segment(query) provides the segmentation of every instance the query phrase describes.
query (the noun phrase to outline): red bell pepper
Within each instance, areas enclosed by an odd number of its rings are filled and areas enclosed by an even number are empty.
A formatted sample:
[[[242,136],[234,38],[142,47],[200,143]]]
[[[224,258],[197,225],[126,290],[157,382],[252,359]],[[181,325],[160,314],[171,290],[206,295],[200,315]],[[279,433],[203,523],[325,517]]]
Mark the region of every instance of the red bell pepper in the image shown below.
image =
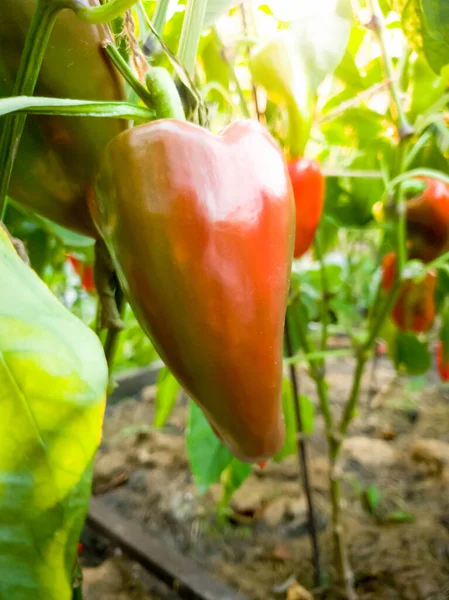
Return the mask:
[[[286,163],[277,145],[263,127],[256,122],[246,121],[233,124],[218,136],[187,122],[165,119],[131,129],[117,136],[108,146],[90,203],[93,219],[108,245],[123,288],[140,323],[151,339],[161,357],[188,393],[203,410],[214,429],[235,455],[245,461],[259,463],[276,453],[282,447],[284,432],[281,404],[283,331],[294,240],[295,215],[293,196]]]

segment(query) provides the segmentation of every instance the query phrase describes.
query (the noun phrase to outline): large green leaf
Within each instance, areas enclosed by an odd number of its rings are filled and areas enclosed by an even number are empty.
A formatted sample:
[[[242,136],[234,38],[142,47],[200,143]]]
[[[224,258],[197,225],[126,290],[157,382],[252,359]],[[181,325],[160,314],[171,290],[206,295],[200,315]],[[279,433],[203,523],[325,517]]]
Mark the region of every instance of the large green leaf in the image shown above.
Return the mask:
[[[0,228],[0,398],[2,409],[0,459],[0,598],[19,600],[71,600],[71,574],[75,563],[77,544],[87,509],[90,494],[92,461],[100,440],[107,382],[107,367],[100,342],[92,332],[62,306],[33,272],[17,256],[4,231]]]
[[[445,0],[420,0],[420,3],[423,15],[423,20],[430,36],[440,42],[447,44],[449,49],[449,3]]]
[[[415,49],[420,50],[422,49],[430,65],[435,72],[439,74],[442,68],[449,63],[449,42],[443,34],[439,27],[435,22],[436,13],[434,8],[440,4],[437,0],[395,0],[394,7],[401,15],[401,22],[403,30],[409,42]],[[445,24],[443,20],[439,25],[444,29],[447,24],[447,19]],[[447,6],[447,3],[443,0],[441,4]],[[445,20],[445,12],[440,17]]]
[[[303,2],[297,3],[300,7],[297,17],[290,27],[290,31],[295,42],[295,47],[307,67],[307,71],[312,85],[316,88],[326,76],[334,71],[344,56],[348,42],[352,23],[352,12],[350,0],[315,0],[311,2]]]
[[[230,463],[233,457],[228,449],[221,443],[212,430],[206,418],[201,410],[196,404],[191,401],[189,407],[189,411],[187,431],[187,448],[190,465],[197,485],[200,492],[205,492],[210,485],[218,481],[223,471]]]

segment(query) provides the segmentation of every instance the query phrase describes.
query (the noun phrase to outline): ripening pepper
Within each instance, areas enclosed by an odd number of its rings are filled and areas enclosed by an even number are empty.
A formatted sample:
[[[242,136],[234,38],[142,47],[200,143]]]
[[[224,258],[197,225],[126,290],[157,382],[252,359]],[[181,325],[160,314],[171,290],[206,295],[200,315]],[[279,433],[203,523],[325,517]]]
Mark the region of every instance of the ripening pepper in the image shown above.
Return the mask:
[[[324,201],[325,181],[318,162],[304,157],[289,161],[288,165],[290,177],[292,184],[296,208],[296,228],[294,254],[294,258],[300,258],[309,248],[313,241],[320,219]]]
[[[444,355],[444,347],[443,342],[440,338],[437,343],[436,352],[436,359],[437,369],[442,381],[449,381],[449,359],[446,359]]]
[[[293,196],[286,163],[278,147],[263,127],[256,122],[244,121],[233,124],[217,136],[193,124],[170,119],[164,119],[133,128],[121,134],[108,145],[90,202],[92,216],[110,250],[120,281],[139,322],[153,342],[158,353],[188,393],[201,407],[216,433],[238,458],[250,462],[261,462],[277,452],[283,444],[284,428],[281,406],[283,330],[294,241],[295,213]]]
[[[109,141],[126,127],[126,122],[118,119],[72,118],[53,116],[29,116],[26,125],[13,172],[9,192],[10,197],[27,208],[68,228],[86,235],[95,236],[96,232],[87,209],[87,192],[99,162],[101,154]],[[119,101],[125,99],[123,81],[105,54],[102,43],[112,38],[106,25],[89,25],[79,20],[71,10],[64,10],[58,16],[47,48],[34,95],[41,96],[106,101]],[[37,4],[36,0],[1,0],[0,37],[0,97],[6,97],[11,95],[23,47],[32,16]],[[82,4],[89,6],[100,6],[99,0],[77,0]],[[0,132],[3,123],[0,118]]]
[[[407,281],[403,283],[396,301],[391,313],[391,317],[393,321],[400,330],[407,331],[413,331],[417,333],[426,331],[431,327],[435,317],[435,306],[434,297],[437,279],[434,272],[428,272],[423,280],[418,282],[412,281]],[[393,285],[395,276],[396,255],[391,251],[385,255],[382,262],[382,278],[381,283],[382,287],[386,292],[390,291]]]
[[[424,191],[418,196],[407,201],[406,206],[407,236],[409,244],[409,258],[422,260],[424,262],[429,262],[435,259],[446,250],[449,244],[449,186],[439,180],[428,178],[421,178],[426,184]]]

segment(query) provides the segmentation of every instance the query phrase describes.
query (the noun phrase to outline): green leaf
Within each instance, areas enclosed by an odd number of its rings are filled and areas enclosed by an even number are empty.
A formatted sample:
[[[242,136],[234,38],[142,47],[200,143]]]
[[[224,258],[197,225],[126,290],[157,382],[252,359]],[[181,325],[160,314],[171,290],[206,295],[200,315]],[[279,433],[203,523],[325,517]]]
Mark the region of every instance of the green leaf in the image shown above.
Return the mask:
[[[284,376],[282,386],[282,407],[286,430],[284,443],[282,447],[279,451],[273,458],[274,461],[279,462],[296,452],[296,435],[297,431],[294,405],[292,384],[289,378],[285,377]]]
[[[352,12],[350,0],[315,0],[311,2],[304,2],[298,3],[297,19],[292,23],[289,29],[294,41],[294,46],[306,67],[306,70],[314,91],[325,77],[333,72],[343,58],[348,43],[352,22]]]
[[[53,232],[65,246],[76,248],[93,248],[95,241],[94,239],[77,233],[67,229],[45,218],[35,215],[37,219],[41,221],[45,225],[47,229]]]
[[[167,367],[163,367],[160,371],[158,376],[155,403],[155,410],[154,427],[163,427],[171,413],[177,398],[180,389],[180,385],[168,369]]]
[[[223,488],[222,491],[222,496],[220,504],[222,509],[228,506],[234,493],[238,490],[247,478],[252,473],[252,465],[241,461],[234,457],[232,457],[231,461],[222,474],[221,479]]]
[[[379,490],[377,486],[372,485],[367,487],[364,491],[364,499],[369,512],[373,515],[376,514],[378,508],[380,503],[380,494]]]
[[[395,9],[402,15],[401,20],[402,28],[410,44],[414,49],[423,51],[432,69],[438,74],[445,65],[449,63],[449,44],[443,40],[437,29],[433,29],[433,24],[434,15],[431,9],[432,0],[425,6],[426,15],[423,15],[424,0],[396,0],[395,5]]]
[[[241,3],[235,0],[208,0],[204,22],[204,28],[208,27],[214,24],[218,18],[224,14],[228,11],[233,7]]]
[[[443,360],[446,365],[449,361],[449,301],[447,298],[446,300],[441,313],[441,326],[440,330],[439,337],[442,343],[443,353]]]
[[[420,3],[423,16],[423,21],[431,38],[448,45],[448,52],[449,50],[449,5],[447,0],[420,0]]]
[[[87,510],[91,490],[92,462],[100,440],[108,376],[105,358],[100,342],[94,333],[63,307],[33,272],[17,256],[4,231],[0,228],[0,392],[2,406],[0,464],[0,597],[24,600],[43,598],[47,600],[71,600],[71,577],[77,554],[77,545]]]
[[[229,464],[233,458],[230,452],[220,441],[215,435],[201,409],[192,401],[189,403],[189,411],[186,440],[188,456],[195,482],[200,492],[204,493],[210,485],[218,481],[223,471]]]
[[[412,523],[416,521],[416,517],[413,513],[402,511],[394,511],[389,513],[384,517],[382,518],[382,522],[387,523]]]
[[[19,96],[0,99],[0,117],[9,114],[22,112],[32,114],[56,115],[63,116],[80,117],[119,118],[140,120],[145,121],[153,119],[155,115],[154,111],[147,108],[124,102],[95,102],[84,100],[79,100],[39,97]]]
[[[425,373],[431,367],[431,357],[427,343],[422,341],[412,333],[398,331],[396,337],[393,341],[389,351],[391,352],[394,363],[397,369],[405,372],[410,375],[417,375]]]

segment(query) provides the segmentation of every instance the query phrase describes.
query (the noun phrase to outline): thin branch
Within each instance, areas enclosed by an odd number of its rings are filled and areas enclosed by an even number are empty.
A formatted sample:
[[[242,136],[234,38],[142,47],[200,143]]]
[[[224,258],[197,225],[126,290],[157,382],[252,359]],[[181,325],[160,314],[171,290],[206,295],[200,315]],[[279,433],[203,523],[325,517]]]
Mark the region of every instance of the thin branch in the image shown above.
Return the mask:
[[[304,437],[304,430],[301,411],[301,400],[298,377],[294,365],[290,365],[289,369],[294,398],[294,406],[296,422],[298,459],[300,470],[302,476],[303,490],[306,496],[308,508],[308,522],[309,532],[312,549],[312,555],[314,570],[315,584],[318,588],[322,582],[322,575],[320,561],[320,552],[319,548],[317,527],[310,480],[307,447]],[[286,318],[285,325],[285,339],[288,356],[292,356],[293,352],[288,318]]]
[[[370,98],[390,85],[392,80],[386,79],[357,94],[355,97],[343,102],[334,109],[322,115],[316,122],[320,124],[333,120],[345,113],[346,111],[359,105],[364,101]]]
[[[242,20],[243,29],[245,38],[249,37],[248,36],[249,27],[246,8],[244,0],[240,5],[240,9]],[[252,92],[254,105],[258,121],[262,120],[261,119],[262,113],[259,106],[258,96],[257,92],[257,88],[253,80],[251,79]],[[251,52],[251,48],[250,44],[246,44],[246,57],[249,62]]]

